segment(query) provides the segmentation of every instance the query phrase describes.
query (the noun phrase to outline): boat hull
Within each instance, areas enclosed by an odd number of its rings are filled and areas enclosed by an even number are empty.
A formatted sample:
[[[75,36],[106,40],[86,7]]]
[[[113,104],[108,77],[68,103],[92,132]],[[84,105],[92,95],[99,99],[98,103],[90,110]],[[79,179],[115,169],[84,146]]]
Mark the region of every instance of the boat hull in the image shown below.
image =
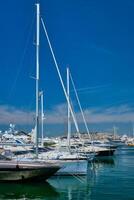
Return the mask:
[[[65,176],[80,175],[84,176],[87,175],[87,170],[88,164],[87,160],[67,160],[69,161],[65,160],[67,161],[61,161],[61,162],[63,165],[63,167],[57,171],[55,175]]]
[[[111,149],[107,150],[102,151],[104,150],[102,150],[97,152],[97,155],[96,153],[95,157],[104,156],[113,156],[115,151],[115,149]]]
[[[34,180],[38,181],[42,180],[46,180],[47,179],[59,170],[60,167],[55,165],[56,166],[53,166],[48,164],[44,164],[22,163],[17,164],[14,162],[0,162],[0,182],[30,182]]]

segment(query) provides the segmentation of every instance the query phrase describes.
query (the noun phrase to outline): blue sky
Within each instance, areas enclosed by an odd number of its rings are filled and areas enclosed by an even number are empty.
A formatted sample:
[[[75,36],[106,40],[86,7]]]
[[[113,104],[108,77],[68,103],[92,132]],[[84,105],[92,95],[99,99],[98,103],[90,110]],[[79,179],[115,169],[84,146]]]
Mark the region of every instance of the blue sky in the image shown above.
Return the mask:
[[[66,78],[66,66],[70,66],[71,72],[89,125],[89,129],[94,130],[111,130],[114,124],[118,126],[121,132],[127,132],[131,133],[131,125],[134,120],[134,76],[134,11],[134,2],[131,0],[115,0],[111,1],[103,0],[89,0],[85,1],[81,0],[59,0],[55,1],[49,0],[40,0],[41,8],[41,15],[45,21],[50,39],[61,71],[64,79]],[[2,1],[0,8],[0,42],[1,46],[0,51],[0,108],[1,112],[0,123],[1,127],[11,122],[16,123],[17,126],[21,126],[25,128],[28,124],[31,128],[34,123],[35,95],[35,81],[30,77],[35,76],[35,5],[35,0],[12,0]],[[48,125],[46,132],[51,133],[54,129],[58,132],[64,132],[66,122],[65,99],[55,68],[42,27],[41,28],[40,67],[40,87],[45,93],[44,105],[46,116],[46,125]],[[83,124],[79,117],[79,110],[72,92],[72,99],[80,124]]]

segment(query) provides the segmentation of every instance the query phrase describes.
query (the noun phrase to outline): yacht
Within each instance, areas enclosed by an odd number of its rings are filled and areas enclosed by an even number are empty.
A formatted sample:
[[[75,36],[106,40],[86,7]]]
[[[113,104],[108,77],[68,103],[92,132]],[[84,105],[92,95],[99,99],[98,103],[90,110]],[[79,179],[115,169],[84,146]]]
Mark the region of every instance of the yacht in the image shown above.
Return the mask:
[[[38,158],[38,135],[39,119],[38,121],[39,113],[38,106],[39,102],[39,98],[38,97],[39,93],[38,89],[39,73],[39,31],[40,11],[40,6],[37,2],[36,7],[36,11],[37,17],[36,15],[37,23],[37,28],[36,33],[37,31],[36,38],[36,146],[35,144],[36,150],[36,158],[32,159],[29,158],[21,160],[17,157],[13,160],[1,160],[0,163],[0,182],[15,182],[13,181],[19,182],[23,182],[36,180],[37,181],[41,179],[45,179],[45,180],[51,176],[60,169],[60,165],[59,164],[54,162],[55,161],[40,161]],[[13,126],[9,127],[12,129],[15,127]]]
[[[59,163],[57,164],[53,162],[42,162],[37,160],[18,161],[14,161],[12,160],[8,161],[0,160],[0,182],[26,182],[35,181],[46,180],[60,169]]]

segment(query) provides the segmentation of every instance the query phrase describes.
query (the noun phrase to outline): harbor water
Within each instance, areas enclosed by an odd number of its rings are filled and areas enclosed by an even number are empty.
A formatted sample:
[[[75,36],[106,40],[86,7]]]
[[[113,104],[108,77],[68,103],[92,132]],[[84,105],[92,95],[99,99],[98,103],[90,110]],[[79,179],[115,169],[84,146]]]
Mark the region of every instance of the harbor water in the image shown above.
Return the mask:
[[[17,199],[48,200],[70,200],[74,199],[83,200],[134,200],[134,147],[124,147],[117,150],[117,151],[113,157],[98,158],[93,164],[89,164],[88,175],[81,177],[76,176],[74,177],[53,177],[48,180],[48,182],[37,183],[27,184],[0,184],[0,199],[8,199],[8,200],[12,199],[16,200]]]

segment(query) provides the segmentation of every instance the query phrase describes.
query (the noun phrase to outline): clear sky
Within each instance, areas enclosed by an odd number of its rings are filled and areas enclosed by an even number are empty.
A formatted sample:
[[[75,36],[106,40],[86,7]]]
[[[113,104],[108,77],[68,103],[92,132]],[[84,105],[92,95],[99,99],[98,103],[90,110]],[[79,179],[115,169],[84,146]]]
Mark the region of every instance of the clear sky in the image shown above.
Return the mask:
[[[132,127],[132,123],[134,120],[134,29],[134,0],[114,0],[110,1],[104,0],[49,0],[40,0],[41,8],[41,15],[45,21],[50,39],[65,82],[66,80],[66,67],[69,66],[88,122],[89,129],[94,130],[111,130],[114,124],[119,127],[119,132],[127,132],[131,135]],[[34,121],[35,99],[35,80],[30,77],[35,76],[35,4],[35,0],[7,0],[1,2],[0,9],[0,114],[0,123],[1,127],[12,122],[19,126],[25,127],[28,125],[33,128]],[[66,122],[65,99],[55,68],[53,61],[42,27],[41,26],[40,51],[40,88],[45,92],[44,104],[46,119],[46,126],[48,125],[46,132],[64,132]],[[79,111],[72,91],[72,99],[78,120],[82,125],[82,121],[79,116]]]

